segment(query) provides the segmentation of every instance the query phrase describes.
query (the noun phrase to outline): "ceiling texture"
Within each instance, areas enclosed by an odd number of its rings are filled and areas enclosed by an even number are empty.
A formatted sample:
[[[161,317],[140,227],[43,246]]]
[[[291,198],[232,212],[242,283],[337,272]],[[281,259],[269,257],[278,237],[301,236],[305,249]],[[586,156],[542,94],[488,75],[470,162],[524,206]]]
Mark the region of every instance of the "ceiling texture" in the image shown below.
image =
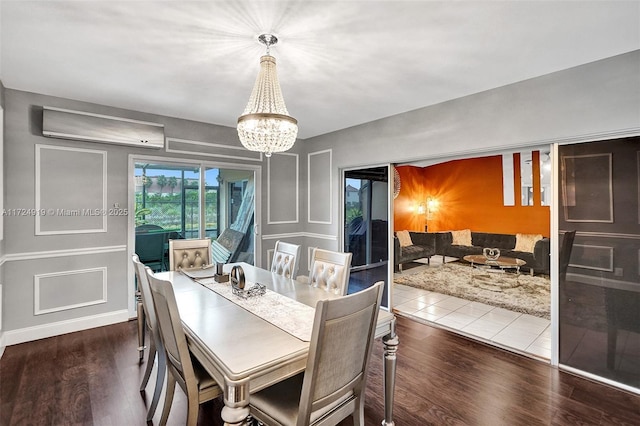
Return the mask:
[[[276,57],[280,82],[289,113],[299,121],[299,138],[304,139],[639,49],[640,49],[640,1],[418,1],[308,1],[304,0],[262,1],[97,1],[83,0],[61,1],[0,0],[0,78],[5,87],[139,111],[234,127],[246,104],[259,69],[259,57],[266,51],[256,38],[265,31],[277,35],[281,41],[270,52]]]

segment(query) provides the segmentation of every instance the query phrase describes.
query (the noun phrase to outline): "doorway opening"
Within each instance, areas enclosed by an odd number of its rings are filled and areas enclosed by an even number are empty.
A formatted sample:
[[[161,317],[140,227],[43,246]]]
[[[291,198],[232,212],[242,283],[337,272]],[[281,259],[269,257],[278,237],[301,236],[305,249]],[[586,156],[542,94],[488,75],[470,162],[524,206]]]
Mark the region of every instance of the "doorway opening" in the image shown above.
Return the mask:
[[[388,166],[381,166],[363,169],[351,170],[344,171],[344,251],[353,253],[349,285],[349,292],[355,292],[368,287],[379,281],[385,281],[385,294],[383,294],[383,306],[388,306],[388,261],[389,257],[388,246],[389,222],[388,181]]]

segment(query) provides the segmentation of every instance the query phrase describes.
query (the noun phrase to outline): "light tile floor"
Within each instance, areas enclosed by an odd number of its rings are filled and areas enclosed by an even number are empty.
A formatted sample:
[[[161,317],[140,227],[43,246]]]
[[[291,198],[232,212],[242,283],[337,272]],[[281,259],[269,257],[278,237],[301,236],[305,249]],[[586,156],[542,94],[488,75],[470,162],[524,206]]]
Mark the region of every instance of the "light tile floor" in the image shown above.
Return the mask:
[[[394,283],[393,292],[393,307],[397,313],[420,321],[433,323],[471,337],[508,349],[528,354],[532,356],[546,360],[550,359],[551,341],[549,320],[455,297]],[[425,265],[418,268],[429,267]]]

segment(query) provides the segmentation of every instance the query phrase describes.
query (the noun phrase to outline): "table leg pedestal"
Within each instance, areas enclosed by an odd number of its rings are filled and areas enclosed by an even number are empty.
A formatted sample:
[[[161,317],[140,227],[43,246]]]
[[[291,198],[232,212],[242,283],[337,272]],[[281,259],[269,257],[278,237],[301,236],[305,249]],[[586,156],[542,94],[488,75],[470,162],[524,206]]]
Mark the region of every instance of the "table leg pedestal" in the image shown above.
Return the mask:
[[[249,379],[238,381],[233,381],[225,378],[224,389],[224,406],[222,409],[221,416],[225,426],[230,425],[238,426],[247,424],[247,419],[249,415]]]
[[[387,335],[383,337],[384,351],[384,357],[383,364],[385,404],[384,405],[384,419],[381,424],[384,426],[394,426],[393,415],[394,393],[395,386],[396,366],[397,361],[396,354],[399,343],[399,340],[395,332],[395,317],[391,324],[391,332]]]

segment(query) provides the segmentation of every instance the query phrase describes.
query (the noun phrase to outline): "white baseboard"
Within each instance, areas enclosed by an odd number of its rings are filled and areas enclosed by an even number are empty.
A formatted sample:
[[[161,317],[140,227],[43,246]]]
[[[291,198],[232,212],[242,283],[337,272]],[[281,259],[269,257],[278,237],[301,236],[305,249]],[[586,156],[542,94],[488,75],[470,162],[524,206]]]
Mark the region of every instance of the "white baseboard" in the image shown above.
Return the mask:
[[[59,335],[122,322],[129,321],[129,315],[127,309],[92,316],[77,318],[69,320],[14,330],[5,331],[0,338],[0,346],[3,347]]]
[[[0,332],[0,359],[1,359],[4,352],[6,346],[4,336],[4,334],[1,330]]]

